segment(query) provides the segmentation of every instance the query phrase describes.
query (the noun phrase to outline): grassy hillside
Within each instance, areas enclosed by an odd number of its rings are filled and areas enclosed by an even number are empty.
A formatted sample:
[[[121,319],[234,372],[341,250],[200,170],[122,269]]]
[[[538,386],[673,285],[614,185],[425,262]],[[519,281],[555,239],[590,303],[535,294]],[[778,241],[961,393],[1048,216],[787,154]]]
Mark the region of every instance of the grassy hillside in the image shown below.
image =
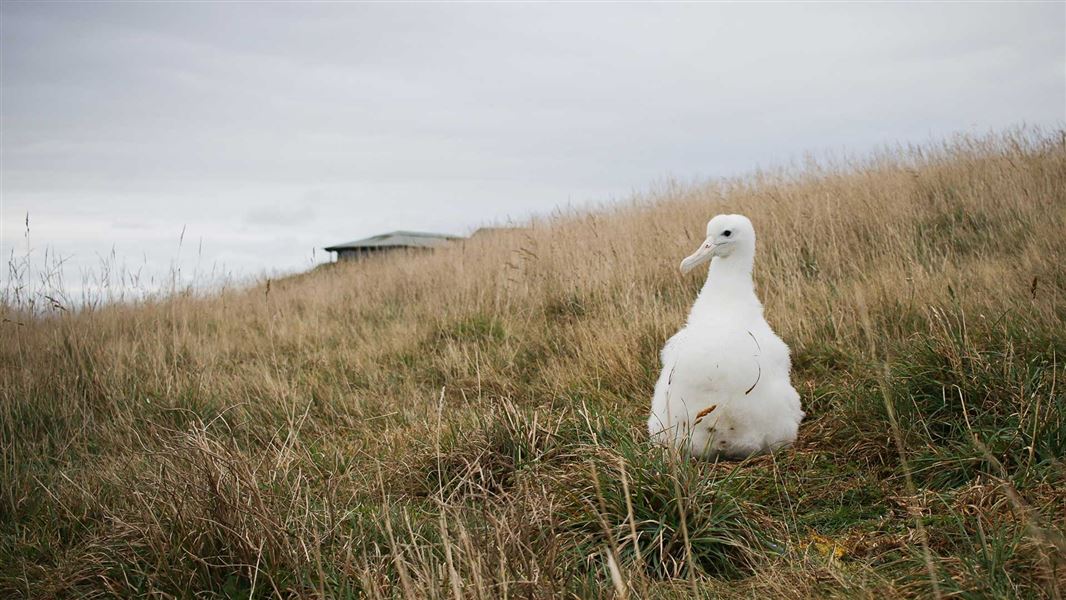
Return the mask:
[[[528,230],[493,234],[430,255],[398,256],[319,269],[309,274],[207,298],[179,295],[156,302],[32,318],[8,296],[0,331],[0,597],[96,595],[502,598],[591,597],[1061,597],[1066,572],[1066,375],[1066,132],[1024,132],[886,152],[858,163],[770,173],[696,186],[666,186],[620,207],[540,221]],[[704,277],[680,275],[676,264],[702,240],[706,220],[725,211],[749,215],[759,235],[755,280],[769,321],[793,350],[794,380],[808,415],[796,448],[737,464],[683,460],[649,445],[644,426],[661,345],[682,323]]]

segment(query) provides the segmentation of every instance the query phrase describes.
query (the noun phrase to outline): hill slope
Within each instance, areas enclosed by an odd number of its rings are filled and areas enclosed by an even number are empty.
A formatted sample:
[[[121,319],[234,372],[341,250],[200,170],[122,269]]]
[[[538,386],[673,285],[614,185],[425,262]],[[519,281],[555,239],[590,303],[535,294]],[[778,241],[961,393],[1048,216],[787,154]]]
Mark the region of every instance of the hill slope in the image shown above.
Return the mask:
[[[1023,132],[883,153],[862,163],[754,176],[699,186],[668,186],[624,206],[537,222],[531,229],[478,238],[436,253],[338,265],[252,289],[33,319],[6,305],[0,347],[0,596],[135,594],[244,596],[497,597],[604,596],[910,597],[964,592],[975,597],[1060,597],[1066,546],[1066,383],[1060,358],[1066,355],[1066,133]],[[680,326],[703,278],[680,276],[676,263],[697,245],[708,218],[723,211],[747,214],[758,229],[756,283],[770,322],[793,349],[794,381],[808,414],[796,449],[740,463],[711,464],[677,459],[648,445],[643,429],[662,342]]]

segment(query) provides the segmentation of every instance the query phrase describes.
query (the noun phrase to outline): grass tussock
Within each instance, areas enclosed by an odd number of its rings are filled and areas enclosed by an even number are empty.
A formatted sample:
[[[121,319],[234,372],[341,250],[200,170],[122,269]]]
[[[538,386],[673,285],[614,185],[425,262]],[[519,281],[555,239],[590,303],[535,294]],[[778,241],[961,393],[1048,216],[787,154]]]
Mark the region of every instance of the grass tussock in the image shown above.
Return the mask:
[[[665,184],[622,205],[533,222],[528,228],[478,237],[428,255],[393,255],[211,295],[184,293],[126,304],[72,310],[54,293],[36,295],[17,263],[0,307],[0,595],[7,597],[128,596],[331,597],[957,597],[1060,598],[1066,573],[1066,385],[1061,358],[1066,354],[1066,133],[1023,131],[892,150],[849,164],[821,164],[697,185]],[[691,251],[711,215],[727,212],[748,214],[760,235],[755,280],[769,320],[793,350],[794,381],[809,415],[796,448],[736,464],[688,461],[649,445],[643,428],[662,344],[682,322],[702,279],[677,274],[677,260]]]

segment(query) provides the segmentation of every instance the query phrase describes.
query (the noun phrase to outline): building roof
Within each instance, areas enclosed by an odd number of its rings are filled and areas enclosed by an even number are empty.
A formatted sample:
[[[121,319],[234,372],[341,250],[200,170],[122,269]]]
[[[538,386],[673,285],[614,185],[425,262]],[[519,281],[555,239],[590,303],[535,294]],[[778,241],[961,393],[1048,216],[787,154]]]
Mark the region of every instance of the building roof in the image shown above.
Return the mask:
[[[326,247],[325,251],[355,250],[373,248],[377,249],[386,248],[400,248],[404,247],[431,248],[451,240],[462,239],[461,237],[447,234],[407,231],[394,231],[362,239]]]
[[[516,226],[487,226],[476,229],[471,235],[471,237],[475,237],[483,235],[511,231],[517,231],[525,228],[524,227]]]

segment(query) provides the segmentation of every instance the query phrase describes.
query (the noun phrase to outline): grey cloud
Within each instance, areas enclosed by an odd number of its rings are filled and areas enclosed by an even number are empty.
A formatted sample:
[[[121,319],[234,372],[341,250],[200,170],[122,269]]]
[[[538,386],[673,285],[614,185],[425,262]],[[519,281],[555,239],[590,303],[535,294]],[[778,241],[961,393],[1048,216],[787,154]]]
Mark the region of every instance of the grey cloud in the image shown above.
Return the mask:
[[[262,206],[251,209],[245,216],[245,221],[251,225],[274,226],[290,226],[303,224],[313,221],[316,215],[316,211],[313,206],[306,205],[288,206]]]
[[[313,247],[401,227],[463,232],[483,222],[547,212],[559,204],[618,199],[667,175],[689,178],[722,175],[789,160],[808,150],[864,151],[885,142],[918,141],[960,130],[989,130],[1021,123],[1059,127],[1066,118],[1066,6],[1059,4],[552,4],[50,3],[4,2],[3,11],[3,249],[17,238],[19,216],[29,211],[37,225],[36,239],[69,255],[90,256],[112,246],[141,258],[141,241],[125,228],[86,224],[149,220],[160,233],[188,226],[189,235],[204,236],[204,254],[230,259],[242,271],[304,267]]]

